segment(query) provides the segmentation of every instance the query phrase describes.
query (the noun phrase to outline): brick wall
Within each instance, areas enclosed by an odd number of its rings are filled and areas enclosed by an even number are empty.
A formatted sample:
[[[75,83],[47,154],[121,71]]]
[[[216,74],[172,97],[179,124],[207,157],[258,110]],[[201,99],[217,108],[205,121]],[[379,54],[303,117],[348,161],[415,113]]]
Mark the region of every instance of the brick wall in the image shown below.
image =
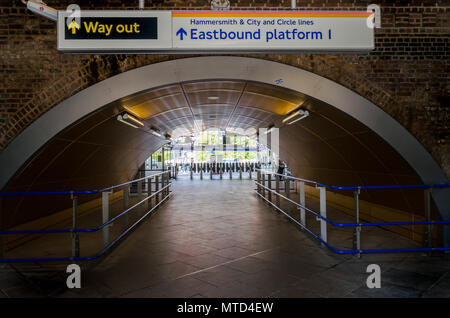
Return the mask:
[[[275,61],[299,67],[335,81],[367,98],[391,115],[407,129],[424,145],[450,177],[449,91],[450,87],[449,70],[449,6],[447,1],[405,1],[303,0],[298,2],[298,10],[363,10],[371,3],[379,3],[382,9],[382,28],[376,30],[376,50],[368,54],[282,54],[260,54],[246,55]],[[124,71],[149,64],[194,55],[65,55],[56,51],[56,30],[55,23],[28,12],[20,0],[0,0],[0,150],[5,148],[21,131],[46,111],[71,95],[99,81]],[[47,4],[58,9],[64,9],[69,3],[77,3],[84,9],[136,9],[139,0],[82,0],[78,1],[46,0]],[[233,9],[289,9],[291,0],[231,0]],[[173,1],[155,0],[146,2],[147,8],[162,9],[209,9],[208,1],[199,0]]]

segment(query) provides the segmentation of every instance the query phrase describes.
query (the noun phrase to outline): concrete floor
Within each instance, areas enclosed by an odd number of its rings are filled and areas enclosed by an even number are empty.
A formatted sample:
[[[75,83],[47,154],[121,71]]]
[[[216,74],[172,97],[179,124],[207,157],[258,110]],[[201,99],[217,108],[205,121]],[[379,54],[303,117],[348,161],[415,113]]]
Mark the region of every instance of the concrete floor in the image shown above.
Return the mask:
[[[254,183],[248,180],[190,180],[186,177],[181,177],[173,185],[174,196],[151,217],[146,220],[116,248],[99,262],[82,268],[82,289],[69,291],[65,286],[65,271],[61,264],[2,265],[0,273],[0,297],[234,297],[450,297],[450,260],[447,256],[437,255],[429,257],[421,254],[406,254],[364,255],[360,260],[353,256],[337,255],[320,246],[312,238],[266,204],[253,193]],[[417,244],[385,230],[374,228],[364,231],[362,243],[364,248],[385,247],[411,247]],[[328,240],[339,248],[351,249],[351,232],[330,228]],[[375,263],[381,266],[381,289],[366,288],[367,265]],[[330,208],[327,216],[338,221],[350,221],[349,216]],[[315,230],[319,227],[314,216],[307,220]],[[309,206],[315,207],[318,202],[308,202]]]

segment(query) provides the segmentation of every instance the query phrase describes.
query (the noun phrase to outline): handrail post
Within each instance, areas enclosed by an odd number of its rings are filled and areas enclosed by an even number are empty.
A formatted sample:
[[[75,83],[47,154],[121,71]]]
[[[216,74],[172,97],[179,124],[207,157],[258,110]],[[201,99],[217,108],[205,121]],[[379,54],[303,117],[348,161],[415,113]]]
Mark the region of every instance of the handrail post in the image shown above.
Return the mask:
[[[290,199],[290,179],[286,177],[285,178],[285,194],[288,199]],[[289,215],[291,211],[291,203],[288,201],[286,201],[286,211]]]
[[[170,185],[167,189],[167,195],[170,196]],[[169,180],[168,184],[171,184],[171,181]]]
[[[148,211],[150,211],[153,205],[152,204],[152,197],[151,199],[153,185],[152,181],[153,177],[150,177],[149,180],[148,197],[151,197],[148,200]]]
[[[112,192],[104,191],[106,192],[102,192],[102,222],[103,224],[109,221],[109,194]],[[103,234],[103,242],[105,248],[109,243],[109,229],[110,225],[106,225],[108,226],[104,226],[102,230]]]
[[[325,218],[326,218],[326,188],[324,187],[319,187],[320,195],[320,215]],[[321,237],[324,242],[327,242],[327,222],[321,218],[320,219]]]
[[[167,186],[169,184],[170,180],[168,177],[168,174],[166,173],[162,174],[164,175],[164,183],[163,187]],[[165,197],[167,194],[168,190],[169,189],[165,188],[162,193],[163,196]]]
[[[160,194],[161,194],[161,201],[165,200],[164,199],[165,194],[165,190],[164,188],[166,184],[166,175],[167,174],[163,173],[161,175],[161,190],[162,190]]]
[[[170,187],[167,187],[165,190],[165,197],[168,197],[170,194]],[[167,178],[166,186],[168,186],[170,183],[170,178]]]
[[[193,180],[193,167],[191,163],[190,168],[190,180]]]
[[[266,186],[265,181],[265,172],[262,172],[261,175],[261,183],[263,186],[262,188],[261,186],[262,196],[265,197],[265,192],[266,192],[264,187]]]
[[[270,191],[271,189],[271,175],[269,172],[267,175],[267,186],[269,189],[268,194],[268,198],[271,203],[272,201],[272,192]]]
[[[178,172],[178,165],[176,162],[175,167],[175,173],[174,171],[175,180],[177,180]]]
[[[126,185],[123,190],[123,207],[124,211],[128,209],[129,205],[129,196],[130,186],[128,185]],[[126,228],[128,228],[129,220],[129,216],[127,212],[124,216],[124,221],[123,221],[125,229]]]
[[[259,185],[261,180],[261,172],[259,171],[257,171],[257,193],[260,193],[261,191],[261,186]]]
[[[355,210],[356,222],[358,225],[355,229],[355,244],[354,249],[358,250],[359,251],[361,250],[360,237],[361,229],[360,222],[360,218],[359,199],[360,189],[358,188],[354,193],[355,206]],[[358,258],[361,258],[361,254],[360,251],[357,255]]]
[[[79,238],[78,232],[72,231],[72,257],[80,257],[80,253]],[[71,194],[72,204],[73,217],[72,224],[72,230],[75,230],[77,227],[77,195],[76,197],[73,193]]]
[[[137,190],[138,201],[142,200],[143,192],[142,193],[142,188],[143,184],[141,179],[140,181],[137,182],[137,184],[138,192]],[[143,209],[143,207],[141,206],[137,209],[140,211],[144,210]]]
[[[166,190],[165,187],[166,183],[167,185],[166,174],[163,172],[161,175],[161,201],[164,201],[165,197]]]
[[[304,182],[300,182],[299,185],[299,201],[301,206],[306,206],[305,193],[305,184]],[[305,209],[301,207],[299,208],[300,212],[300,221],[302,225],[306,227]]]
[[[154,190],[154,188],[156,189],[156,186],[152,186],[156,184],[156,177],[152,177],[150,181],[150,190],[151,190],[149,195],[151,196],[157,190]],[[149,211],[153,206],[153,202],[156,202],[154,197],[153,197],[149,199]]]
[[[166,186],[168,182],[166,173],[163,173],[162,176],[162,182],[161,189],[163,189],[161,193],[161,201],[163,201],[164,200],[166,195],[166,191],[165,186]]]
[[[163,201],[165,196],[165,189],[164,189],[166,182],[166,174],[163,172],[161,175],[161,191],[160,195],[161,201]]]
[[[431,219],[431,190],[432,189],[428,188],[424,190],[424,194],[425,212],[425,221],[430,223]],[[432,226],[431,224],[427,224],[425,228],[424,242],[425,247],[431,248],[432,246]],[[427,255],[431,255],[430,251]]]
[[[164,184],[164,177],[165,179],[164,173],[161,173],[160,176],[160,180],[159,178],[160,184],[160,188],[162,191],[160,192],[158,196],[160,197],[160,202],[163,198],[163,192],[162,188],[163,190]]]
[[[4,246],[3,235],[0,235],[0,259],[4,258]],[[2,228],[3,223],[2,220],[3,220],[2,207],[2,197],[0,197],[0,230],[3,230],[3,226]]]
[[[159,175],[155,176],[155,193],[158,192],[159,188],[159,176],[157,176]],[[156,206],[159,202],[159,194],[155,194],[155,204]]]
[[[275,183],[276,191],[278,194],[280,194],[280,178],[277,174],[275,177]],[[277,194],[275,199],[276,203],[276,205],[279,209],[280,207],[280,199],[279,195],[278,196]]]

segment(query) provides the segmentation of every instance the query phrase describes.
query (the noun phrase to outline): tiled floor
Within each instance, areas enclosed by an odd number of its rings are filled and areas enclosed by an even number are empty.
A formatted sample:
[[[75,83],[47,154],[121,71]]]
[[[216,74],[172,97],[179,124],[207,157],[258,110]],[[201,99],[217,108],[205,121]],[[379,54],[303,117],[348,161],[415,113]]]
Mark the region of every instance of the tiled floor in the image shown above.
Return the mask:
[[[39,271],[18,267],[20,275],[8,266],[3,266],[0,277],[0,297],[33,296],[79,297],[437,297],[450,297],[450,259],[446,256],[431,256],[405,254],[389,255],[364,255],[361,259],[351,256],[337,255],[320,246],[309,236],[267,205],[253,193],[253,182],[246,180],[192,180],[181,178],[173,186],[174,196],[150,218],[145,221],[114,250],[97,264],[82,269],[82,289],[69,291],[65,286],[65,274],[63,270],[58,273],[42,265]],[[370,229],[371,240],[362,243],[370,247],[396,243],[404,247],[415,246],[413,242],[381,229]],[[381,267],[381,289],[370,289],[365,286],[367,264],[378,263]],[[351,249],[351,233],[330,229],[329,238],[342,248]],[[347,220],[348,216],[329,208],[328,216],[338,220]],[[315,217],[307,220],[315,228]],[[310,202],[311,207],[318,203]]]

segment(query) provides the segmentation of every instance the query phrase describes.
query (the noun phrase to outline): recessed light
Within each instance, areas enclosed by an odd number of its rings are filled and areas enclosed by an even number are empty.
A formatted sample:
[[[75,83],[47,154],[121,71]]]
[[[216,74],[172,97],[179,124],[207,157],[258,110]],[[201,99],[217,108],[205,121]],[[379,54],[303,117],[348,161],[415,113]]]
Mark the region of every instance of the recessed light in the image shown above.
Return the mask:
[[[209,96],[208,99],[211,100],[217,100],[220,98],[217,96]]]

